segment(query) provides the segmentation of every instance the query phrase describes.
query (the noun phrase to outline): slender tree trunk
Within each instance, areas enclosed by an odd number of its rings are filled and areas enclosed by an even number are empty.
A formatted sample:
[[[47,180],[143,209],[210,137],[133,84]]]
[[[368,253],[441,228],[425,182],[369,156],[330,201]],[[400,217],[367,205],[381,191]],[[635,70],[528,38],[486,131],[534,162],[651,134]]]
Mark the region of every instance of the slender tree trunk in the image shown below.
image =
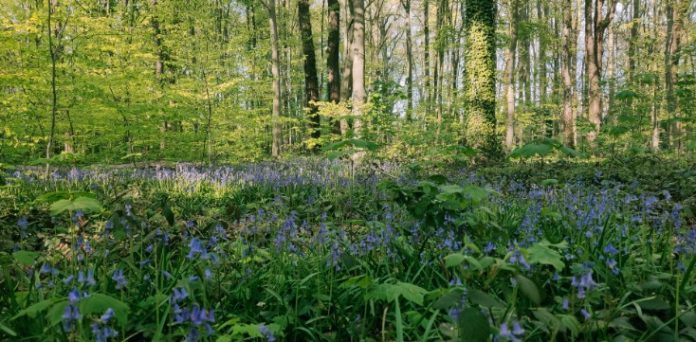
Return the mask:
[[[343,69],[341,73],[342,78],[341,89],[341,98],[346,100],[352,97],[353,88],[352,65],[353,64],[352,49],[354,39],[353,36],[353,8],[352,0],[342,0],[344,1],[343,5],[345,17],[345,23],[344,27],[345,33],[344,45]],[[345,137],[348,133],[349,127],[348,118],[340,118],[340,127],[341,135]]]
[[[586,25],[585,34],[586,52],[588,76],[588,95],[589,99],[588,108],[588,118],[590,122],[594,127],[594,131],[588,135],[588,139],[592,144],[597,137],[600,131],[602,122],[602,103],[601,82],[602,62],[604,34],[613,17],[616,6],[615,0],[610,0],[606,10],[606,15],[602,18],[602,13],[605,0],[594,0],[585,0],[585,21]]]
[[[572,0],[563,0],[562,7],[563,22],[562,39],[562,55],[561,72],[563,80],[563,112],[564,140],[565,144],[572,148],[575,146],[575,117],[573,109],[573,85],[575,80],[571,76],[571,71],[576,60],[575,57],[574,44],[575,38],[572,22]]]
[[[637,61],[636,55],[637,51],[638,42],[638,38],[640,23],[640,0],[632,0],[632,14],[630,28],[630,37],[628,43],[628,81],[632,82],[634,78]]]
[[[509,16],[509,27],[508,29],[510,40],[508,47],[505,53],[505,64],[504,77],[506,100],[506,127],[505,144],[508,150],[511,150],[514,145],[515,111],[515,98],[514,75],[517,41],[518,9],[518,0],[511,0],[508,2]]]
[[[327,90],[328,94],[327,96],[328,100],[334,103],[340,102],[341,98],[341,79],[339,62],[340,42],[340,5],[338,0],[327,0],[328,10],[329,11],[328,18],[327,63],[327,81],[328,85]]]
[[[411,0],[400,0],[406,16],[406,47],[407,69],[407,77],[406,81],[407,91],[407,103],[406,118],[409,122],[412,118],[413,110],[413,76],[414,62],[413,58],[411,13]]]
[[[466,24],[467,45],[465,61],[466,65],[465,92],[465,97],[468,109],[466,126],[464,134],[467,143],[472,147],[480,149],[487,158],[497,159],[501,154],[499,141],[496,131],[495,105],[496,95],[496,43],[495,28],[496,4],[494,0],[466,0],[467,9]]]
[[[352,113],[354,117],[354,136],[361,137],[363,133],[363,125],[362,118],[364,106],[366,102],[366,95],[364,79],[365,63],[365,31],[364,0],[351,0],[353,4],[353,31],[352,58],[352,77],[353,81],[352,98]]]
[[[423,0],[423,20],[424,50],[423,61],[424,65],[423,68],[424,76],[423,74],[424,84],[423,90],[421,93],[421,97],[425,102],[425,107],[426,115],[430,113],[431,103],[430,71],[430,40],[429,17],[430,8],[429,4],[429,0]]]
[[[49,52],[51,61],[51,123],[49,139],[47,144],[46,153],[46,160],[50,159],[52,155],[52,151],[55,139],[57,108],[58,101],[56,85],[56,71],[57,53],[53,43],[53,34],[52,17],[53,11],[52,0],[47,0],[48,5],[47,18],[47,23]]]
[[[302,48],[304,56],[305,92],[305,97],[304,106],[309,108],[310,129],[311,137],[316,139],[320,137],[320,118],[316,103],[319,99],[319,89],[317,71],[316,60],[311,23],[309,0],[299,0],[297,4],[298,6],[298,17],[302,43]]]
[[[279,40],[278,32],[275,0],[266,0],[266,6],[268,10],[271,35],[271,71],[273,79],[272,85],[273,91],[272,124],[272,147],[271,151],[272,157],[276,158],[280,156],[281,132],[280,114],[281,106],[281,84],[280,71]]]

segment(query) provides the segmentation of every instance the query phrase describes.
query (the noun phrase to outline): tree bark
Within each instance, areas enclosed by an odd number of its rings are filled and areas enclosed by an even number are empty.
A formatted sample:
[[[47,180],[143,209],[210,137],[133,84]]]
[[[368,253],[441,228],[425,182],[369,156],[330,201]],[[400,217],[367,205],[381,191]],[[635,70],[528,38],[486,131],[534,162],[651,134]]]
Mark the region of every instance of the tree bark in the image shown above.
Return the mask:
[[[354,131],[354,136],[358,138],[362,136],[363,125],[362,118],[364,106],[366,102],[366,95],[364,79],[365,61],[365,39],[364,0],[351,0],[353,5],[353,24],[352,63],[352,78],[353,82],[352,97],[352,113],[354,117],[354,121],[353,125]]]
[[[430,71],[430,40],[429,17],[430,8],[429,5],[429,0],[423,0],[423,22],[424,48],[423,62],[424,82],[423,91],[421,92],[421,96],[425,102],[425,107],[426,115],[429,114],[431,106]]]
[[[407,69],[407,77],[406,81],[407,91],[407,103],[406,118],[408,122],[412,119],[413,105],[413,74],[414,64],[413,55],[411,23],[411,0],[401,0],[401,3],[406,15],[406,47]]]
[[[573,43],[576,39],[573,28],[572,9],[572,0],[563,0],[562,7],[563,22],[562,37],[562,56],[561,71],[563,82],[563,134],[565,144],[572,148],[575,146],[575,117],[573,109],[573,88],[574,80],[571,76],[571,71],[576,60],[575,57],[574,45]]]
[[[595,129],[588,136],[589,143],[594,143],[600,131],[602,122],[602,104],[601,81],[602,63],[604,34],[613,17],[616,7],[616,0],[610,0],[606,10],[606,14],[602,19],[602,13],[605,0],[585,0],[585,38],[588,80],[588,119]]]
[[[48,0],[47,26],[48,34],[48,44],[51,63],[51,121],[50,134],[46,150],[46,159],[51,159],[53,146],[55,139],[57,108],[58,96],[57,98],[56,79],[56,71],[57,53],[53,43],[53,36],[52,15],[53,13],[52,0]]]
[[[344,23],[345,36],[344,53],[341,77],[341,98],[346,100],[352,97],[353,86],[352,67],[352,62],[353,30],[353,8],[352,0],[343,0],[343,6],[345,17]],[[341,135],[345,137],[348,133],[349,125],[347,118],[340,118],[340,129]]]
[[[511,0],[508,2],[509,18],[509,26],[508,30],[510,42],[505,53],[505,64],[504,77],[506,100],[506,127],[505,144],[508,150],[511,150],[514,145],[515,97],[514,76],[515,60],[516,56],[517,40],[518,10],[518,0]]]
[[[310,122],[309,126],[312,138],[318,139],[321,133],[320,128],[320,118],[316,103],[319,99],[319,91],[315,52],[312,32],[309,0],[298,0],[298,19],[301,36],[304,59],[305,91],[305,97],[304,106],[309,109],[309,116]]]
[[[280,156],[281,132],[280,114],[281,104],[281,89],[280,68],[279,45],[279,39],[278,32],[275,0],[264,0],[268,11],[271,34],[271,71],[273,80],[272,85],[273,91],[272,120],[272,144],[271,153],[272,157],[276,158]]]
[[[498,159],[501,154],[499,140],[496,133],[495,102],[496,98],[496,44],[495,27],[496,5],[495,0],[466,0],[467,9],[466,26],[467,43],[465,63],[466,76],[465,81],[465,95],[468,111],[466,126],[464,134],[466,141],[471,147],[480,149],[488,159]]]
[[[329,14],[328,15],[328,19],[327,62],[327,96],[328,100],[334,103],[340,102],[341,96],[341,79],[339,62],[340,42],[340,5],[338,0],[327,0]]]

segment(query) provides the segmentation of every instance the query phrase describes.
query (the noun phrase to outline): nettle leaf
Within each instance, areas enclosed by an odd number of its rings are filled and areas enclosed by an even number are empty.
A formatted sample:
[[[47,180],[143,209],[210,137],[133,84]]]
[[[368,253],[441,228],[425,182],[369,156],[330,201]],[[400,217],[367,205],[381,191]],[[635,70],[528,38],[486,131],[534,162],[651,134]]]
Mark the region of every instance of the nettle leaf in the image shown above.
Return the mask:
[[[104,294],[95,293],[80,301],[79,308],[82,315],[102,314],[109,308],[114,309],[115,316],[119,323],[119,324],[124,325],[127,323],[127,319],[129,308],[127,304],[115,298]]]
[[[28,316],[31,318],[35,318],[37,315],[39,313],[46,310],[59,300],[55,299],[47,299],[42,301],[41,301],[30,306],[18,312],[12,319],[13,320],[24,316]]]
[[[538,288],[536,284],[531,280],[519,274],[514,277],[515,278],[522,293],[526,295],[534,304],[539,305],[541,302],[541,296]]]
[[[494,296],[482,291],[475,289],[470,289],[468,292],[468,296],[471,302],[478,305],[489,308],[494,307],[503,309],[507,307],[504,303]]]
[[[21,250],[13,253],[13,256],[16,261],[20,264],[21,264],[25,266],[29,266],[33,265],[35,261],[40,255],[40,253],[32,251]]]
[[[411,302],[419,305],[423,305],[423,300],[424,296],[427,292],[426,290],[416,285],[402,282],[399,282],[395,284],[378,284],[373,290],[368,293],[368,298],[383,300],[390,302],[396,301],[400,296]]]
[[[526,249],[528,255],[526,260],[531,264],[539,264],[550,265],[554,267],[557,271],[563,270],[565,266],[562,255],[554,249],[550,248],[550,244],[546,243],[538,243]]]
[[[95,199],[90,197],[81,196],[74,199],[65,199],[59,200],[51,204],[50,210],[53,215],[57,215],[63,212],[68,211],[73,211],[94,212],[102,210],[102,206],[99,201]]]
[[[490,326],[487,318],[476,308],[467,308],[461,312],[458,323],[459,327],[459,341],[478,342],[483,342],[487,341],[490,334]]]
[[[434,303],[433,301],[432,307],[436,309],[448,309],[454,306],[460,305],[462,296],[464,295],[464,290],[460,288],[454,288],[442,294]]]

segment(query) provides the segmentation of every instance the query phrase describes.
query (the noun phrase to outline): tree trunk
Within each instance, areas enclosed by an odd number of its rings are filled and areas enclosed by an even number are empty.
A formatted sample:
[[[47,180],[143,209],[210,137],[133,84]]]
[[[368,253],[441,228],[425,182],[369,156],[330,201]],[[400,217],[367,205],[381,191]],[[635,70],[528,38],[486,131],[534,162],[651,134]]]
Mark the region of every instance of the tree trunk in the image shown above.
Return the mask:
[[[340,5],[338,0],[327,0],[329,14],[328,15],[327,63],[327,96],[328,100],[334,103],[340,102],[341,96],[341,77],[339,67],[340,23]]]
[[[636,67],[636,57],[638,42],[638,38],[640,23],[640,0],[633,0],[632,5],[632,13],[630,29],[630,37],[628,43],[628,81],[631,82],[633,81]]]
[[[341,98],[346,100],[352,97],[353,86],[352,69],[352,64],[353,56],[352,58],[353,35],[353,8],[352,0],[343,0],[343,5],[345,17],[344,26],[345,33],[344,46],[343,69],[341,73],[342,78],[341,89]],[[345,137],[347,135],[349,128],[349,124],[347,118],[340,118],[340,129],[341,135]]]
[[[272,146],[271,151],[272,157],[276,158],[280,156],[281,130],[280,116],[281,102],[281,83],[280,74],[279,41],[276,12],[276,7],[275,0],[266,0],[266,6],[268,10],[271,35],[271,71],[273,79],[272,86],[273,90],[272,123]]]
[[[365,63],[365,39],[364,0],[351,0],[353,5],[353,25],[352,64],[352,78],[353,82],[352,97],[352,113],[354,117],[354,133],[355,137],[362,137],[363,123],[361,118],[366,100],[366,95],[364,79]]]
[[[564,142],[571,148],[575,146],[575,118],[573,110],[573,88],[574,80],[571,76],[571,72],[573,65],[576,61],[574,53],[573,44],[576,38],[574,34],[572,14],[572,0],[563,0],[562,7],[563,19],[562,42],[562,55],[561,72],[563,80],[563,110]]]
[[[46,159],[51,159],[53,146],[55,139],[57,107],[57,101],[58,103],[56,84],[56,71],[57,53],[53,43],[53,30],[52,21],[51,21],[53,12],[52,1],[48,0],[47,26],[48,34],[48,44],[51,63],[51,121],[50,134],[46,150]]]
[[[499,140],[496,133],[495,102],[496,98],[496,90],[495,86],[496,78],[496,44],[495,27],[496,5],[495,0],[467,0],[466,33],[467,37],[466,41],[467,45],[465,63],[465,97],[468,109],[466,126],[464,136],[469,146],[480,149],[488,158],[495,159],[499,158],[501,154]]]
[[[424,50],[423,61],[424,65],[423,67],[424,77],[423,75],[424,83],[423,90],[420,95],[425,102],[425,108],[426,116],[428,115],[431,107],[430,84],[430,41],[429,18],[430,7],[429,6],[429,0],[423,0],[423,20]]]
[[[506,100],[506,127],[505,144],[508,150],[511,150],[514,145],[514,132],[515,110],[514,68],[516,55],[517,41],[518,7],[518,0],[510,0],[508,8],[509,12],[509,26],[508,30],[510,38],[508,48],[505,53],[505,64],[504,77]]]
[[[406,15],[406,45],[407,71],[407,77],[406,81],[407,91],[407,103],[406,118],[409,122],[412,118],[413,106],[413,74],[414,64],[413,55],[411,23],[411,0],[401,0],[401,3]]]
[[[602,122],[602,102],[601,83],[602,61],[604,34],[613,17],[616,6],[615,0],[611,0],[607,7],[606,14],[602,19],[604,0],[592,0],[585,0],[585,24],[586,22],[585,37],[588,79],[588,95],[589,99],[588,108],[588,119],[594,127],[594,131],[588,135],[588,139],[592,144],[597,137],[600,131]]]
[[[319,99],[319,91],[315,51],[314,47],[310,13],[309,0],[299,0],[297,4],[298,6],[298,17],[301,36],[304,59],[305,89],[305,97],[304,106],[309,108],[310,129],[311,137],[316,139],[320,137],[320,118],[316,103]]]

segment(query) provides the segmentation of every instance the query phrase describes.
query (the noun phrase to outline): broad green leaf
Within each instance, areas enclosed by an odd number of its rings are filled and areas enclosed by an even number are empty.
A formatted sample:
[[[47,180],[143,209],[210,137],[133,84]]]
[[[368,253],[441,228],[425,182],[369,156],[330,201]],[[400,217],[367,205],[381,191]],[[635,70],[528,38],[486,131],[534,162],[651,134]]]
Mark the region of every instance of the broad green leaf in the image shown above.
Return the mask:
[[[449,268],[450,267],[452,267],[460,265],[466,258],[466,256],[460,253],[454,253],[445,257],[445,266]]]
[[[40,253],[32,251],[21,250],[13,253],[13,256],[16,261],[21,264],[25,266],[31,266],[40,255]]]
[[[554,250],[550,248],[545,244],[537,243],[527,249],[528,256],[527,261],[531,264],[537,264],[552,265],[557,271],[561,271],[565,266],[562,255]]]
[[[73,200],[65,199],[59,200],[50,205],[50,210],[53,215],[56,215],[66,211],[75,211],[79,210],[85,212],[94,212],[102,210],[101,203],[97,200],[93,198],[81,196]]]
[[[504,303],[492,295],[484,292],[477,289],[470,289],[468,292],[468,297],[472,303],[477,304],[484,307],[491,308],[489,307],[505,308],[506,306]]]
[[[127,323],[127,319],[129,308],[127,304],[117,299],[107,295],[98,293],[93,293],[88,297],[81,300],[79,304],[80,313],[85,316],[93,314],[101,315],[109,308],[114,309],[115,316],[121,325],[125,325]]]
[[[483,342],[488,341],[490,333],[490,326],[487,318],[476,308],[467,308],[461,312],[458,324],[459,328],[459,341],[474,342]]]
[[[55,299],[48,299],[41,301],[30,306],[18,312],[12,319],[13,320],[24,316],[28,316],[32,318],[36,317],[37,314],[47,309],[58,301]]]
[[[519,274],[514,277],[515,278],[521,291],[535,304],[538,305],[541,303],[541,296],[537,286],[533,281]]]

